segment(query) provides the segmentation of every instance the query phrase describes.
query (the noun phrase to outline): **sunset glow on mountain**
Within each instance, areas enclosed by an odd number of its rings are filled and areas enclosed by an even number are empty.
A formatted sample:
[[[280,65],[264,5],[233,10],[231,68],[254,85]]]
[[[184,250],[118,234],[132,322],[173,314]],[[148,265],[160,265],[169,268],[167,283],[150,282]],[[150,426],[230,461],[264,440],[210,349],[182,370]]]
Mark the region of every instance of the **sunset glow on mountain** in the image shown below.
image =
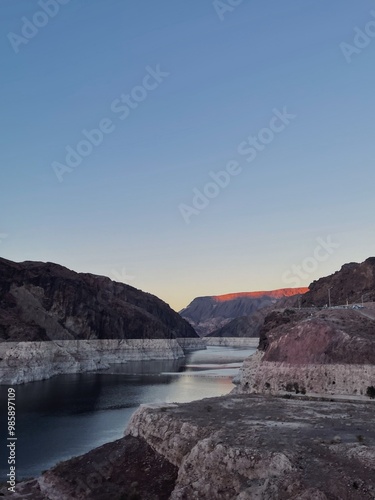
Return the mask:
[[[270,291],[265,291],[243,292],[226,294],[212,297],[213,299],[219,302],[223,302],[240,298],[257,298],[267,296],[277,299],[284,297],[288,297],[299,294],[303,294],[309,291],[309,288],[305,287],[300,288],[289,288],[281,289]]]

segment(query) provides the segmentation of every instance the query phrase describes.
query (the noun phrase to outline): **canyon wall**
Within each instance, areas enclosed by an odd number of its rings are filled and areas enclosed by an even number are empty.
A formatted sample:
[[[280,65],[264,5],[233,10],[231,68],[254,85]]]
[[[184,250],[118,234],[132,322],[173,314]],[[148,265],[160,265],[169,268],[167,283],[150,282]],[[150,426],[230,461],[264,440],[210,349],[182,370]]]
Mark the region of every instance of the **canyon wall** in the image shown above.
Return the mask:
[[[300,393],[310,395],[338,395],[356,397],[367,397],[375,386],[375,320],[367,316],[365,307],[363,310],[336,309],[308,310],[292,311],[294,310],[275,311],[268,316],[260,333],[260,341],[258,353],[245,360],[236,381],[237,386],[235,393],[260,393],[271,394]]]
[[[107,369],[110,364],[124,363],[133,360],[176,359],[184,357],[184,350],[176,339],[99,339],[95,340],[77,340],[38,342],[0,342],[0,385],[11,385],[46,379],[58,374],[77,373],[95,370]]]
[[[158,297],[122,283],[115,282],[106,277],[85,273],[77,273],[57,264],[37,262],[29,262],[17,263],[0,258],[0,341],[7,342],[103,339],[171,339],[183,337],[199,338],[190,324]]]
[[[237,385],[233,393],[281,394],[292,393],[325,396],[340,395],[366,397],[368,388],[375,385],[375,365],[367,364],[312,364],[300,365],[296,364],[264,361],[262,353],[258,352],[245,360],[238,376],[233,380]]]
[[[200,297],[195,298],[187,307],[180,311],[180,315],[192,325],[199,335],[203,336],[217,331],[218,333],[214,333],[215,336],[232,336],[234,329],[235,333],[234,336],[242,336],[239,330],[245,332],[244,336],[257,336],[257,330],[253,328],[252,321],[248,328],[238,328],[238,325],[223,332],[219,332],[220,329],[232,321],[233,319],[252,315],[257,311],[268,306],[274,306],[278,303],[282,304],[285,299],[293,299],[306,292],[308,288],[292,288],[269,291],[235,293],[224,295]],[[250,330],[249,334],[246,330]]]

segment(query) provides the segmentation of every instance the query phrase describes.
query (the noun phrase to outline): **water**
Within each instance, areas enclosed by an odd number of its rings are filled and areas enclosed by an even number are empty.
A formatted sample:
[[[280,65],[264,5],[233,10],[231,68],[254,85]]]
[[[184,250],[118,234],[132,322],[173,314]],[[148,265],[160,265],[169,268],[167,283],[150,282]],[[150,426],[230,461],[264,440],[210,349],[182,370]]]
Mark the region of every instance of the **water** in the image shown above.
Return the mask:
[[[254,353],[256,349],[245,349],[218,347],[208,347],[207,350],[193,352],[181,360],[131,362],[121,365],[115,365],[108,371],[79,374],[63,375],[44,381],[15,386],[16,392],[17,479],[37,476],[60,461],[85,453],[93,448],[122,437],[127,423],[132,414],[141,403],[164,402],[185,402],[228,394],[234,386],[231,381],[245,358]],[[6,409],[7,387],[1,385],[0,390],[1,420],[1,443],[0,482],[4,481],[9,470],[6,460]]]

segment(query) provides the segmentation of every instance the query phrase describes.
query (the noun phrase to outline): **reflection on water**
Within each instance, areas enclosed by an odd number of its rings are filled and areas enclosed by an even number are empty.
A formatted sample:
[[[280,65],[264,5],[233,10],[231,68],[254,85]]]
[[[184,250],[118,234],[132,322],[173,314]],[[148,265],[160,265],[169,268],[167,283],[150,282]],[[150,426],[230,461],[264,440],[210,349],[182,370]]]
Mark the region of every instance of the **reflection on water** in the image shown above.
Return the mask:
[[[49,468],[58,462],[86,452],[93,448],[121,437],[132,413],[141,403],[162,402],[187,402],[199,399],[227,394],[233,389],[231,380],[238,370],[244,358],[252,354],[256,350],[218,347],[210,347],[205,351],[196,351],[180,360],[163,360],[130,362],[122,365],[113,365],[107,371],[57,376],[49,380],[16,386],[17,422],[17,479],[38,475],[43,470]],[[6,420],[6,407],[7,387],[0,387],[1,422],[4,429]],[[4,434],[1,440],[2,453],[0,473],[2,482],[8,470],[4,453],[6,449]]]

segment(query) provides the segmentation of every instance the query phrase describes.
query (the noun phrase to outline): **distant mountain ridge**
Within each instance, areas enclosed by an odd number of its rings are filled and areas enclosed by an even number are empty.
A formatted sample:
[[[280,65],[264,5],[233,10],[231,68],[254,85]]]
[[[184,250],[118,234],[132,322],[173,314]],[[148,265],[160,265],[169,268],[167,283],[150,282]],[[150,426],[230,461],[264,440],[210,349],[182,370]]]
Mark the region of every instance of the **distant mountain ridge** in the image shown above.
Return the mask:
[[[201,336],[207,335],[216,330],[223,327],[232,320],[245,316],[249,316],[260,309],[275,304],[280,300],[305,293],[309,289],[305,288],[288,288],[269,291],[241,292],[214,296],[199,297],[194,299],[187,307],[180,311],[180,315],[188,321]]]
[[[278,309],[298,307],[301,300],[301,294],[300,294],[283,297],[279,299],[270,305],[261,308],[249,315],[233,319],[220,328],[213,331],[206,336],[211,337],[217,337],[226,338],[230,337],[235,338],[255,338],[259,337],[261,329],[264,323],[265,318],[273,311]]]
[[[57,264],[27,261],[19,264],[0,257],[0,341],[94,340],[99,339],[152,339],[197,338],[197,334],[188,322],[183,319],[164,302],[155,296],[125,284],[112,281],[107,277],[84,273],[77,273]]]
[[[244,292],[226,294],[222,295],[212,296],[212,298],[220,302],[232,300],[239,298],[261,298],[266,296],[277,299],[293,296],[306,293],[310,289],[305,287],[299,288],[289,288],[266,291]]]

